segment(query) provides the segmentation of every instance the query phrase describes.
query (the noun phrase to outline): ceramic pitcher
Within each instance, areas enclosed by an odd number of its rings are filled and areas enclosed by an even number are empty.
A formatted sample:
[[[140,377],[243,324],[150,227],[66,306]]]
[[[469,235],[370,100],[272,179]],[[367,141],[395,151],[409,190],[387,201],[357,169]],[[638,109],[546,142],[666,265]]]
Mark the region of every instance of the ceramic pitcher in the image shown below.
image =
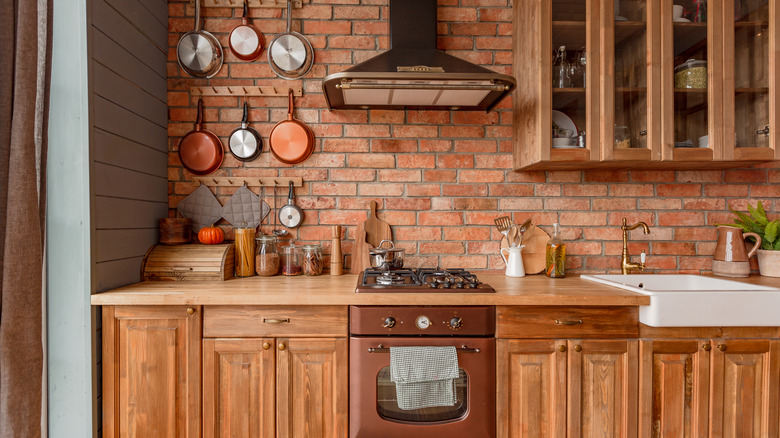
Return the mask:
[[[500,253],[506,265],[506,271],[504,275],[512,277],[525,277],[525,272],[522,257],[522,249],[526,245],[521,245],[523,246],[515,247],[501,248]]]
[[[718,238],[715,252],[713,255],[713,274],[716,275],[734,277],[747,277],[750,272],[750,268],[748,260],[758,249],[761,243],[761,237],[755,233],[744,233],[741,228],[730,226],[718,226]],[[754,237],[756,242],[750,250],[747,250],[743,240],[747,237]]]

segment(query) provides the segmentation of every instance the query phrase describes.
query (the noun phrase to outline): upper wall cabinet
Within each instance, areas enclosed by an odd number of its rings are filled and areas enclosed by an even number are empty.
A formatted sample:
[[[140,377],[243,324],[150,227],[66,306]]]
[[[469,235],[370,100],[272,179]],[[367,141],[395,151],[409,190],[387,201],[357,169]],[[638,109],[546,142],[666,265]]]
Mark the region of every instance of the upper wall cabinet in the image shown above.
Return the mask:
[[[780,21],[775,1],[761,0],[531,0],[514,3],[514,74],[519,80],[514,103],[515,168],[519,170],[548,169],[626,168],[701,169],[736,167],[780,158],[772,130],[779,126],[775,106],[778,101],[773,47],[780,47],[775,26]]]

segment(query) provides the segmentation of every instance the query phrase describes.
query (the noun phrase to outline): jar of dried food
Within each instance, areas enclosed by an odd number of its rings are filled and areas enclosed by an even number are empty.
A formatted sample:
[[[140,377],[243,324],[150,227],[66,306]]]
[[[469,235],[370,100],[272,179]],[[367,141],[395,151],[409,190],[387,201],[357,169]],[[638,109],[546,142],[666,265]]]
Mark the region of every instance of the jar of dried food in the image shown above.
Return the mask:
[[[302,267],[302,251],[301,247],[294,244],[291,244],[281,248],[281,271],[283,275],[292,276],[301,275],[303,270]]]
[[[246,277],[255,275],[255,228],[248,226],[246,222],[242,222],[241,226],[234,228],[235,244],[235,277]]]
[[[277,248],[277,238],[274,236],[264,236],[257,237],[256,242],[256,247],[255,266],[257,275],[262,276],[273,276],[279,274],[280,262],[280,257]]]
[[[707,89],[707,61],[690,59],[676,67],[674,76],[675,88],[684,88]]]
[[[314,276],[322,274],[322,248],[319,244],[303,245],[303,261],[302,266],[304,275],[309,275]]]

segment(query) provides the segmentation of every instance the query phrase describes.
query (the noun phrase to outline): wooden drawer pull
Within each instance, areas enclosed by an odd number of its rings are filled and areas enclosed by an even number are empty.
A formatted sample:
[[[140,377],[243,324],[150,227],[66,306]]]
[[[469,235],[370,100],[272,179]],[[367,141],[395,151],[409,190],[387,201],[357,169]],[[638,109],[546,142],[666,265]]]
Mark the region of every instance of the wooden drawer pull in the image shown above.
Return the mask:
[[[188,315],[193,315],[195,313],[195,309],[191,307],[188,307],[186,311],[187,311]]]
[[[557,320],[554,320],[557,325],[561,325],[568,326],[581,324],[584,322],[580,319],[581,320],[565,320],[561,321],[556,319]]]
[[[263,318],[263,323],[274,324],[290,323],[290,318],[276,319]]]

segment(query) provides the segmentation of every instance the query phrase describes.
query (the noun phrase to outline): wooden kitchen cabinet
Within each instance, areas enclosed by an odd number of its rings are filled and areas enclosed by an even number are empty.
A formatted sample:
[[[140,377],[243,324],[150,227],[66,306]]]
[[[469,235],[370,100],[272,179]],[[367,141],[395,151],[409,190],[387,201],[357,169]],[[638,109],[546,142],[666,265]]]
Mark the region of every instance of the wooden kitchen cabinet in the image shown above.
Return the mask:
[[[201,406],[200,402],[201,384],[201,312],[199,306],[104,306],[102,310],[103,334],[103,437],[146,437],[159,436],[185,438],[201,436]]]
[[[348,420],[348,363],[347,312],[344,306],[289,306],[285,307],[209,306],[204,311],[203,376],[204,437],[305,437],[342,438],[347,436]]]
[[[497,398],[497,437],[562,437],[567,436],[590,437],[635,437],[637,432],[638,340],[625,338],[638,336],[637,311],[636,307],[597,307],[577,306],[565,307],[537,306],[519,307],[503,306],[497,308]],[[555,339],[537,339],[546,336]]]
[[[751,436],[778,437],[780,385],[780,340],[763,338],[745,339],[719,338],[699,338],[695,339],[662,339],[642,340],[640,347],[640,437],[688,436],[693,437],[746,437]],[[702,333],[718,331],[711,329],[691,329]],[[767,329],[755,329],[760,333]],[[746,333],[752,329],[742,329]]]
[[[514,169],[533,170],[616,168],[703,169],[736,167],[780,158],[780,153],[772,130],[780,126],[776,109],[779,95],[775,65],[780,38],[774,27],[780,22],[780,13],[775,3],[768,0],[708,0],[700,10],[695,0],[532,0],[514,3],[514,75],[522,80],[514,96]],[[561,120],[585,135],[585,147],[574,147],[579,141],[557,146],[552,136],[560,134]],[[571,75],[562,83],[554,54],[562,45],[566,50]],[[674,73],[684,70],[687,60],[694,60],[688,73],[699,75],[697,80],[681,81]],[[683,6],[688,18],[674,19],[673,5]]]

